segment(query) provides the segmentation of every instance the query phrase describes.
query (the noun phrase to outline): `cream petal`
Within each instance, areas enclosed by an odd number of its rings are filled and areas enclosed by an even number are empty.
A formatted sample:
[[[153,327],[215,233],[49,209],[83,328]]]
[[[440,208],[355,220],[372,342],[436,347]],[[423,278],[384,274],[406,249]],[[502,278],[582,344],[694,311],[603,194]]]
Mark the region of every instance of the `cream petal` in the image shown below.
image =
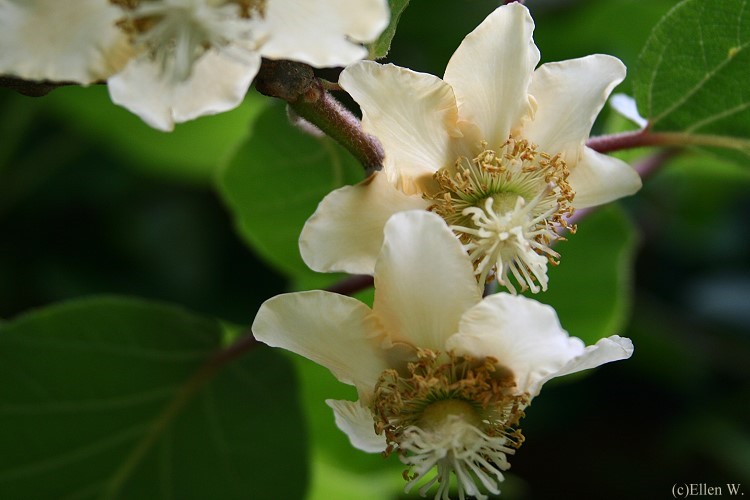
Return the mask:
[[[537,395],[543,381],[557,373],[571,360],[584,353],[584,344],[580,339],[570,336],[561,326],[554,308],[522,296],[516,296],[505,293],[499,293],[487,297],[464,314],[459,325],[459,333],[450,337],[445,345],[456,354],[480,357],[491,356],[496,358],[499,364],[514,373],[517,394],[527,393],[532,397]]]
[[[122,67],[131,55],[131,48],[124,32],[114,24],[122,15],[122,11],[108,2],[100,0],[0,0],[0,74],[12,75],[32,80],[71,81],[86,84],[105,79]]]
[[[536,102],[538,107],[532,120],[525,123],[519,135],[538,145],[542,151],[551,154],[561,153],[571,169],[575,167],[578,151],[588,137],[592,126],[613,88],[625,78],[626,68],[620,60],[611,56],[598,54],[581,58],[542,65],[534,72],[529,90]]]
[[[370,393],[382,371],[388,368],[380,345],[383,340],[383,330],[374,314],[366,305],[353,298],[322,291],[309,291],[279,295],[268,300],[260,307],[252,326],[253,335],[259,340],[271,346],[284,348],[303,356],[329,369],[339,381],[354,385],[363,392]]]
[[[641,178],[635,170],[625,162],[616,158],[599,153],[585,146],[581,146],[578,159],[568,179],[571,186],[576,193],[573,202],[574,208],[583,208],[603,204],[635,193],[641,188],[642,184]]]
[[[571,360],[558,371],[547,376],[544,380],[540,382],[540,385],[550,379],[594,368],[606,363],[630,358],[634,350],[634,347],[630,339],[615,335],[607,338],[600,339],[596,344],[586,347],[583,353]]]
[[[611,96],[609,100],[609,105],[622,116],[634,123],[642,129],[646,128],[648,124],[648,120],[642,116],[640,114],[637,108],[637,104],[634,98],[626,94],[618,93]]]
[[[458,104],[460,119],[476,123],[492,149],[497,149],[507,140],[512,129],[521,122],[522,118],[530,113],[530,104],[527,92],[532,73],[541,56],[532,39],[534,24],[527,9],[518,2],[497,8],[471,33],[465,38],[448,63],[444,78],[453,88]]]
[[[341,74],[339,83],[362,108],[362,124],[365,131],[377,137],[383,145],[385,152],[384,170],[391,182],[406,193],[411,194],[422,192],[425,182],[430,182],[435,171],[442,167],[453,163],[457,158],[451,151],[451,138],[462,136],[457,124],[458,114],[452,89],[436,76],[415,72],[389,64],[384,66],[367,60],[346,68]]]
[[[389,10],[386,0],[308,0],[304,2],[294,2],[287,0],[267,0],[263,17],[258,35],[261,39],[260,51],[264,57],[275,59],[289,59],[304,62],[317,67],[341,66],[350,64],[367,56],[367,49],[360,43],[372,41],[384,30],[389,21]]]
[[[459,241],[440,217],[428,211],[410,211],[394,214],[385,226],[384,244],[375,267],[375,299],[373,309],[394,341],[405,342],[417,347],[443,351],[448,337],[458,331],[458,322],[464,312],[482,299],[468,256],[463,250]]]
[[[416,195],[406,195],[394,187],[387,179],[384,173],[380,172],[374,174],[364,181],[354,186],[346,186],[330,193],[320,203],[316,211],[306,222],[301,234],[299,242],[301,255],[306,264],[312,269],[319,272],[347,272],[353,274],[373,274],[377,256],[383,243],[383,233],[385,224],[389,217],[395,213],[407,210],[428,208],[431,203]]]
[[[386,450],[386,441],[384,435],[377,435],[374,430],[374,421],[372,417],[372,413],[359,402],[355,402],[340,400],[332,400],[330,399],[325,402],[334,412],[335,420],[337,427],[347,435],[352,445],[356,448],[369,453],[377,453]]]
[[[201,116],[215,114],[233,109],[241,103],[260,65],[260,55],[252,53],[244,53],[241,61],[214,51],[209,51],[196,62],[189,78],[183,82],[173,82],[164,77],[159,66],[144,55],[131,61],[123,71],[109,79],[108,84],[110,96],[113,102],[126,108],[140,117],[152,127],[165,131],[173,130],[174,124],[194,119]]]

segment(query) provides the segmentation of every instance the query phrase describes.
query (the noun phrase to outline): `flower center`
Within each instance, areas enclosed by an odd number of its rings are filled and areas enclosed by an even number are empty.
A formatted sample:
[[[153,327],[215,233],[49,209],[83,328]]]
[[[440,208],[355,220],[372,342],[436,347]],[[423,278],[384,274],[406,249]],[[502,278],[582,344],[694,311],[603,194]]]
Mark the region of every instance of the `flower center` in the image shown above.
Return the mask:
[[[575,194],[568,182],[569,170],[559,154],[554,156],[539,151],[527,141],[510,138],[499,151],[485,150],[472,160],[461,157],[454,166],[441,169],[434,174],[440,190],[430,197],[434,202],[430,209],[444,218],[463,243],[474,264],[475,272],[481,285],[494,278],[511,292],[517,293],[513,281],[524,290],[528,288],[535,293],[547,289],[547,262],[557,265],[560,255],[551,248],[552,242],[562,239],[561,232],[566,229],[573,233],[577,229],[566,222],[574,210],[571,204]]]
[[[497,369],[496,360],[490,357],[479,360],[468,357],[448,355],[448,360],[433,351],[419,350],[417,362],[407,364],[407,373],[403,376],[396,370],[387,370],[382,373],[376,386],[371,407],[377,434],[385,434],[388,445],[386,455],[396,450],[407,468],[404,472],[407,492],[424,479],[429,471],[436,467],[436,474],[418,489],[422,497],[433,485],[438,484],[436,498],[448,498],[451,473],[456,476],[460,498],[466,494],[485,499],[478,484],[495,494],[499,493],[499,484],[503,479],[502,472],[510,467],[507,459],[522,443],[524,438],[517,426],[528,403],[527,396],[514,395],[511,390],[515,384],[511,373]]]
[[[191,75],[194,63],[209,50],[219,50],[236,59],[243,60],[244,50],[231,45],[232,41],[249,39],[251,17],[255,14],[263,15],[266,0],[243,0],[231,1],[209,0],[110,0],[126,10],[126,17],[118,25],[132,37],[134,45],[141,47],[159,66],[168,81],[175,83],[184,81]]]

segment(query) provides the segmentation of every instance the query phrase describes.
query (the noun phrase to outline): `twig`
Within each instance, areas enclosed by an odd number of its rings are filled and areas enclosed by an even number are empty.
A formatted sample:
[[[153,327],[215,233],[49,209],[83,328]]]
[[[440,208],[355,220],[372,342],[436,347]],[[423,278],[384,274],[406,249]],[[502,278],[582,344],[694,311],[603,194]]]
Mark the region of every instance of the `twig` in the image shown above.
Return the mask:
[[[311,67],[298,62],[264,60],[255,81],[257,90],[265,95],[285,100],[296,114],[314,125],[338,142],[354,155],[363,166],[368,175],[381,168],[385,152],[377,139],[367,134],[362,130],[360,120],[328,93],[323,83],[315,76]]]

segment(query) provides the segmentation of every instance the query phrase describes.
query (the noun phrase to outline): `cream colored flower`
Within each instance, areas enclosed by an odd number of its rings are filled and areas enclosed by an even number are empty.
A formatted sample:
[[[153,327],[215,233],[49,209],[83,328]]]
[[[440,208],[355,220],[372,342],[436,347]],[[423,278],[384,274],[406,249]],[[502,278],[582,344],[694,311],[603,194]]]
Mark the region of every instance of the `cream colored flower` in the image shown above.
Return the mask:
[[[356,386],[360,401],[326,401],[334,410],[336,421],[355,447],[370,452],[396,452],[407,468],[407,491],[419,483],[422,495],[437,484],[435,498],[448,499],[451,474],[457,478],[459,497],[486,498],[482,491],[498,494],[504,471],[510,467],[507,459],[524,440],[518,425],[525,409],[547,380],[631,356],[633,349],[631,340],[614,335],[588,347],[562,329],[553,308],[527,298],[501,293],[481,299],[472,264],[451,230],[433,213],[412,210],[396,214],[385,224],[383,245],[375,264],[375,297],[372,309],[352,298],[322,291],[299,292],[274,297],[263,304],[251,328],[256,338],[272,346],[285,348],[325,366],[342,382]]]
[[[0,73],[30,80],[66,81],[86,84],[105,79],[120,69],[127,61],[132,53],[126,36],[115,24],[122,11],[104,0],[0,0]]]
[[[388,23],[389,15],[387,0],[242,0],[0,0],[0,74],[32,80],[64,81],[85,84],[106,80],[112,100],[137,114],[151,126],[165,131],[172,130],[175,124],[201,116],[226,111],[240,104],[257,72],[262,58],[295,60],[319,67],[350,64],[368,55],[363,43],[375,40]]]
[[[349,64],[366,56],[367,52],[361,43],[374,40],[388,23],[388,9],[386,0],[313,0],[302,2],[287,0],[114,0],[127,13],[127,21],[122,26],[130,32],[134,45],[142,51],[123,71],[109,80],[109,89],[112,100],[137,114],[152,127],[170,131],[176,123],[234,108],[241,102],[260,66],[261,57],[297,60],[317,67]]]
[[[475,273],[481,284],[493,276],[513,293],[515,284],[536,292],[547,288],[547,263],[560,257],[550,246],[560,235],[574,209],[600,204],[635,192],[642,185],[636,172],[623,161],[597,153],[584,145],[593,123],[611,90],[625,77],[625,67],[618,59],[604,54],[542,65],[535,70],[540,55],[532,40],[533,22],[525,6],[515,3],[498,8],[473,32],[466,37],[449,62],[443,79],[395,66],[362,61],[345,69],[339,82],[361,106],[363,129],[379,139],[385,148],[384,170],[356,186],[343,187],[327,196],[306,224],[299,243],[304,260],[313,270],[371,274],[382,239],[382,227],[392,213],[410,209],[430,209],[443,217],[463,243],[475,263]]]

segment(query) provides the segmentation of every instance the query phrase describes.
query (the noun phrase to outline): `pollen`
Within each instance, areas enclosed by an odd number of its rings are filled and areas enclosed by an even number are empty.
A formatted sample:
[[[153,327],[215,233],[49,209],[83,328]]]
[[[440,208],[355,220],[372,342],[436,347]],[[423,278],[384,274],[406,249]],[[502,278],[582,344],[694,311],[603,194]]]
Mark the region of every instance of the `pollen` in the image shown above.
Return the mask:
[[[502,471],[511,467],[507,460],[523,442],[524,438],[517,426],[528,403],[528,396],[513,394],[515,384],[512,373],[499,367],[495,358],[476,359],[464,356],[444,355],[428,350],[419,350],[417,361],[408,364],[403,376],[396,370],[387,370],[382,373],[377,383],[371,408],[377,433],[385,435],[387,441],[386,456],[395,452],[407,467],[404,473],[407,492],[418,483],[423,483],[418,491],[423,496],[437,483],[436,499],[448,499],[451,474],[456,476],[459,496],[462,500],[466,494],[485,499],[478,485],[495,494],[499,493],[499,484],[503,479]],[[433,468],[437,472],[429,479],[425,479]]]
[[[474,159],[460,157],[453,166],[438,170],[433,176],[440,188],[437,193],[428,198],[434,202],[429,209],[443,217],[465,246],[474,264],[475,273],[481,286],[494,279],[513,293],[517,292],[514,282],[523,290],[529,289],[534,293],[547,289],[547,263],[557,265],[561,256],[550,247],[555,241],[565,239],[561,236],[566,230],[574,233],[576,228],[567,222],[574,210],[572,204],[575,193],[568,182],[569,170],[560,154],[553,155],[540,151],[526,140],[510,138],[499,151],[485,149]]]

